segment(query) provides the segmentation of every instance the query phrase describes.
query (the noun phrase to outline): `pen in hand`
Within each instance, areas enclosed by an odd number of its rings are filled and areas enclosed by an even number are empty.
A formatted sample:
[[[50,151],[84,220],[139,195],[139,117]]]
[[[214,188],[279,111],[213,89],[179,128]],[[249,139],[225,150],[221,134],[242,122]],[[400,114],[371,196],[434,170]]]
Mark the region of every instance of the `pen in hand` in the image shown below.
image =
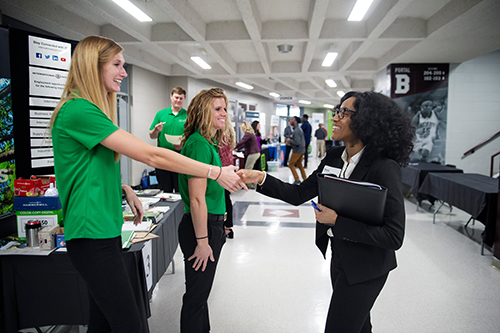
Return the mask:
[[[311,205],[312,205],[314,209],[320,212],[322,211],[317,205],[314,201],[311,201]]]

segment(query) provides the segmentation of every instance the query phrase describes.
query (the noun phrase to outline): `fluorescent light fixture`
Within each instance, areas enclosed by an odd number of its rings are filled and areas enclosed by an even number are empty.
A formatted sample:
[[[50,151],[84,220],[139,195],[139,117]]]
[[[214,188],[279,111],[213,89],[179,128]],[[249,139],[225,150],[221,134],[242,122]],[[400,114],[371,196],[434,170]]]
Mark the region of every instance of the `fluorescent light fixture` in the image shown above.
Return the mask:
[[[325,104],[322,106],[329,109],[333,109],[334,107],[334,105],[329,104]]]
[[[332,79],[329,79],[325,80],[325,81],[329,87],[333,88],[337,87],[337,86],[336,82]]]
[[[243,88],[250,90],[254,89],[254,87],[245,83],[241,82],[236,82],[235,85],[236,85]]]
[[[345,92],[340,90],[336,92],[339,97],[342,98],[345,94]]]
[[[280,95],[280,94],[274,92],[270,92],[269,95],[276,98],[281,96]]]
[[[348,21],[361,21],[364,17],[367,11],[371,5],[373,1],[374,0],[357,0],[357,1],[351,12],[349,18],[348,16]]]
[[[323,67],[330,67],[333,63],[338,55],[338,53],[336,52],[328,52],[324,59],[324,60],[322,64]]]
[[[305,104],[309,104],[307,105],[311,104],[311,102],[306,100],[299,100],[298,103]]]
[[[135,17],[138,21],[143,22],[148,22],[152,21],[152,18],[150,17],[137,7],[128,0],[113,0],[113,1],[130,14]]]
[[[207,69],[211,69],[211,66],[202,59],[200,57],[196,56],[192,56],[190,59],[194,62],[199,66],[204,69],[209,70]]]

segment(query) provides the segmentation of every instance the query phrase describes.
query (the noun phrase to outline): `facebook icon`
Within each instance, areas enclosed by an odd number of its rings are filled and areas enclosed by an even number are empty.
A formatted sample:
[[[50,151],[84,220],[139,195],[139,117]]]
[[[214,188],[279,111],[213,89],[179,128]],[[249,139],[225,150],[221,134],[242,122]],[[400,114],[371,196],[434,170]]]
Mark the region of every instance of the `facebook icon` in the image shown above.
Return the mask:
[[[36,58],[43,58],[42,53],[36,53]]]

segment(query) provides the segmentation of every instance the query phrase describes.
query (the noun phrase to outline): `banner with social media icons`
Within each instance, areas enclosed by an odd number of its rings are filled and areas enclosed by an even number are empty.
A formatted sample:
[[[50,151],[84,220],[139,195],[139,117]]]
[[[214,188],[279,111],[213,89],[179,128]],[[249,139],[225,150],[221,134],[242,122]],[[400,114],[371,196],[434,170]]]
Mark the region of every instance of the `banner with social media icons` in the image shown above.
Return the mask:
[[[71,44],[69,43],[29,35],[29,64],[31,65],[68,70],[71,62]]]
[[[12,103],[15,110],[13,116],[15,131],[14,131],[16,170],[16,177],[28,178],[32,175],[45,175],[54,173],[54,166],[51,136],[48,126],[53,111],[60,99],[67,79],[72,57],[72,51],[78,42],[55,36],[50,36],[35,32],[9,28],[9,42],[11,47],[9,53],[12,81]]]

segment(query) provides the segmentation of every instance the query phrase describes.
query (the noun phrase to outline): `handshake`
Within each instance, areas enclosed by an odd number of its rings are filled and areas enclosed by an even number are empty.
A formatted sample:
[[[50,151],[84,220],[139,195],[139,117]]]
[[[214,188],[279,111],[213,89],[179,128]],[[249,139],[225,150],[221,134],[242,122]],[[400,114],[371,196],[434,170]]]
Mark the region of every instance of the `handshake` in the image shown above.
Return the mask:
[[[263,180],[264,182],[265,172],[254,170],[243,169],[237,170],[236,166],[230,166],[226,167],[223,167],[221,173],[220,177],[217,178],[217,182],[223,187],[229,191],[234,193],[241,189],[248,191],[248,187],[244,184],[251,183],[262,183]]]

